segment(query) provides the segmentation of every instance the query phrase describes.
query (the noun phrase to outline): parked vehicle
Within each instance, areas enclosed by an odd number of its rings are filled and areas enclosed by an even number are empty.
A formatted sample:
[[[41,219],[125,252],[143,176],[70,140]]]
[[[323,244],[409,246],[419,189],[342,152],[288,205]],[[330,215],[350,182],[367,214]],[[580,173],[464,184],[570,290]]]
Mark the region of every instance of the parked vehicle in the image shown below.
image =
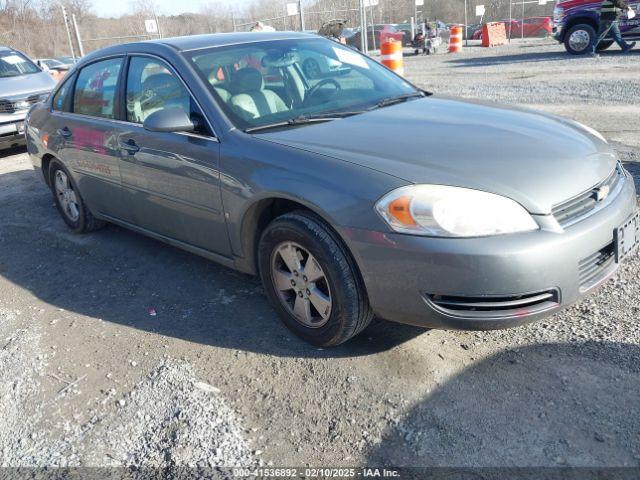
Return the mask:
[[[381,42],[388,38],[392,38],[405,44],[404,32],[396,30],[395,26],[387,24],[382,24],[380,25],[373,25],[368,27],[367,41],[369,50],[378,49],[380,48]],[[351,46],[359,50],[361,49],[361,30],[357,28],[351,36],[346,38],[346,43]],[[411,42],[411,38],[408,39],[409,45]]]
[[[551,17],[532,17],[530,18],[525,18],[524,21],[516,20],[506,20],[501,22],[505,24],[505,29],[507,37],[516,38],[545,38],[552,35],[553,23]],[[482,28],[477,28],[471,36],[472,39],[481,40],[482,38]]]
[[[334,41],[298,32],[201,35],[114,46],[92,53],[76,65],[47,102],[30,108],[27,125],[28,150],[34,165],[42,173],[64,222],[76,233],[89,232],[109,221],[259,277],[271,303],[289,329],[314,345],[337,346],[363,330],[374,316],[425,327],[483,329],[513,326],[549,315],[581,298],[610,277],[640,241],[634,179],[623,169],[612,147],[596,131],[573,121],[518,108],[437,96],[422,91],[377,62]],[[308,50],[349,67],[350,73],[317,80],[306,77],[300,61]],[[280,75],[266,83],[265,73]]]
[[[55,59],[39,59],[35,61],[39,67],[43,70],[47,72],[57,81],[61,80],[69,69],[69,67],[61,62]]]
[[[602,1],[586,0],[562,0],[557,2],[554,12],[553,27],[553,36],[558,42],[563,43],[567,51],[572,54],[577,55],[589,53],[590,47],[596,38]],[[630,20],[624,15],[620,22],[620,28],[623,38],[628,41],[640,40],[640,16]],[[613,39],[609,34],[596,48],[600,51],[605,50],[614,44]],[[640,9],[640,1],[634,0],[627,2],[637,13]]]
[[[0,148],[6,148],[24,144],[24,120],[29,108],[36,103],[45,100],[56,84],[52,78],[21,52],[5,47],[0,47]]]
[[[74,66],[77,61],[74,57],[70,56],[64,56],[60,57],[56,57],[55,60],[56,60],[65,66],[69,69]]]
[[[378,38],[378,45],[379,45],[389,40],[394,40],[400,42],[404,42],[404,32],[398,29],[393,25],[388,24],[386,25],[382,25],[382,28],[377,32]]]

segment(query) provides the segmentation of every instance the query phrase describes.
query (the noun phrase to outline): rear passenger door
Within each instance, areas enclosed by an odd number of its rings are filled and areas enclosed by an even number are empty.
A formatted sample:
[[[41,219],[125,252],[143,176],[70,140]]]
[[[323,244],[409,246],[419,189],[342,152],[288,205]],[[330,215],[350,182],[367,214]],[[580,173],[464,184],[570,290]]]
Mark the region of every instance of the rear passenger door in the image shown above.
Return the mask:
[[[80,190],[80,194],[94,213],[119,217],[127,210],[120,191],[119,151],[117,140],[119,126],[116,120],[119,114],[117,96],[124,57],[112,57],[94,62],[83,67],[75,76],[67,81],[54,97],[49,143],[60,159],[70,171]]]
[[[195,99],[173,68],[163,60],[152,56],[136,55],[129,58],[125,86],[125,98],[124,119],[128,127],[119,133],[117,141],[120,147],[120,168],[123,188],[132,206],[130,221],[136,225],[159,235],[225,256],[231,255],[222,208],[220,188],[219,159],[219,144]],[[197,131],[190,133],[149,132],[143,128],[144,120],[153,113],[162,109],[176,107],[184,110],[200,127]]]

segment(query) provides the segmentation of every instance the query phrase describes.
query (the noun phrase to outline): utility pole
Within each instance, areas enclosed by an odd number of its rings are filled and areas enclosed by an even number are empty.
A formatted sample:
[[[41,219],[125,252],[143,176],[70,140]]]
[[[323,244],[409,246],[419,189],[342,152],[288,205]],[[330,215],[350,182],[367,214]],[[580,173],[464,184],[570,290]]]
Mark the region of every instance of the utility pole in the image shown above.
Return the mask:
[[[75,59],[77,58],[74,49],[70,30],[69,25],[69,20],[67,14],[66,9],[63,4],[62,6],[61,4],[62,13],[68,40],[71,56]]]
[[[305,21],[303,9],[302,0],[298,0],[298,4],[300,21],[301,31],[305,32]]]
[[[364,0],[359,0],[360,14],[361,36],[361,52],[366,55],[367,39],[367,35],[366,20],[364,12]]]
[[[522,0],[522,22],[520,26],[521,30],[521,40],[524,39],[524,28],[525,8],[525,0]],[[510,25],[510,28],[512,28],[512,25]]]
[[[465,24],[464,29],[466,42],[466,46],[468,46],[468,15],[467,0],[465,0],[464,9],[465,9],[464,16],[464,22]]]
[[[72,21],[76,38],[76,39],[78,46],[81,59],[83,56],[84,58],[84,51],[82,42],[78,27],[76,18],[75,14],[72,14]]]
[[[153,13],[153,15],[157,26],[158,34],[159,38],[163,38],[162,32],[158,18],[154,8]]]
[[[509,43],[511,43],[512,31],[511,27],[512,25],[512,17],[513,13],[512,8],[513,7],[512,0],[510,0],[509,3],[509,40],[508,38]]]

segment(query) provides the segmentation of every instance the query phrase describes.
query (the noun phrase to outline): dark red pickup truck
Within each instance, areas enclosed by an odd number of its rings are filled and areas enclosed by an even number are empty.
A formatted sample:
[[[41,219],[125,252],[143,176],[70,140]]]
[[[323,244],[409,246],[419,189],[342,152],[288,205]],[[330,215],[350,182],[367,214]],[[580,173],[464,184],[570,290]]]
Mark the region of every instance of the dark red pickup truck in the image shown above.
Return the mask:
[[[554,12],[554,25],[553,30],[554,38],[565,45],[568,52],[577,55],[588,53],[590,46],[597,34],[599,17],[602,0],[558,0]],[[620,26],[623,37],[627,40],[640,40],[640,15],[630,20],[623,14],[620,22]],[[603,50],[613,45],[613,40],[609,36],[598,45],[598,50]],[[631,0],[629,4],[637,13],[640,6],[640,0]]]

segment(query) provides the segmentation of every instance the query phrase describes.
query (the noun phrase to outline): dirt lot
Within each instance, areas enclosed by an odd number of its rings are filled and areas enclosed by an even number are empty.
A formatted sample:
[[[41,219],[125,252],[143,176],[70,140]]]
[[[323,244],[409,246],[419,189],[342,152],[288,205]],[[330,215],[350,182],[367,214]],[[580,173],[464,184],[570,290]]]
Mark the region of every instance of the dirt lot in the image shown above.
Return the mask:
[[[47,189],[21,149],[0,156],[0,464],[4,466],[45,465],[227,466],[232,465],[322,466],[353,465],[438,466],[640,466],[640,300],[639,255],[627,262],[616,277],[589,298],[548,320],[514,330],[480,333],[423,330],[386,323],[376,324],[350,343],[332,350],[313,349],[290,335],[267,304],[257,280],[114,226],[86,236],[71,235],[59,218]],[[613,143],[638,183],[640,173],[640,52],[622,57],[615,50],[598,60],[568,57],[559,45],[537,41],[489,50],[474,47],[457,56],[412,57],[405,60],[408,78],[439,93],[518,103],[575,118],[602,131]]]

